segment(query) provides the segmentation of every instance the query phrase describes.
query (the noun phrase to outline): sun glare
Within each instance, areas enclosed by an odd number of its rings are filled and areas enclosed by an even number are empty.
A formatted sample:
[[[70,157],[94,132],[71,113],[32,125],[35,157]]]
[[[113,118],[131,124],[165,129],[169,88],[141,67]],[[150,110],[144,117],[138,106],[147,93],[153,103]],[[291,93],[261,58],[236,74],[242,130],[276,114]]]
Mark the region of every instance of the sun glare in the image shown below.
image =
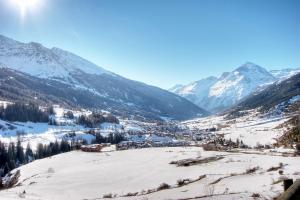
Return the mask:
[[[42,0],[11,0],[11,1],[13,4],[13,6],[18,8],[19,9],[21,18],[23,19],[25,18],[27,13],[29,12],[33,12],[37,10],[40,5],[41,1]]]

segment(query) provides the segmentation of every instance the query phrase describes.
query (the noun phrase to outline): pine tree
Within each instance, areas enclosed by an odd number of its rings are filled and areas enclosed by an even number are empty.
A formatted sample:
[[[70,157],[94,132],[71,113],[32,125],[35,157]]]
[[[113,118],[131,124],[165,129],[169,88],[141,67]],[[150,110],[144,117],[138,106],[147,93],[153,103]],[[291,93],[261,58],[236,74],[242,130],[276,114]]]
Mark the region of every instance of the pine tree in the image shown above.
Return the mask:
[[[44,148],[43,144],[39,143],[37,146],[36,154],[36,158],[39,159],[44,158]]]
[[[125,139],[123,135],[119,133],[115,133],[114,136],[114,144],[118,144],[119,143]]]
[[[25,155],[25,159],[27,163],[31,162],[33,159],[34,158],[32,149],[31,148],[29,143],[28,142],[26,149]]]
[[[7,170],[5,170],[5,167],[9,161],[9,158],[8,153],[3,142],[2,144],[0,140],[0,170],[1,168],[0,173],[0,177],[3,176],[6,172],[7,174]]]
[[[57,140],[56,140],[54,144],[53,143],[52,151],[52,155],[55,155],[60,153],[60,146]]]
[[[99,133],[96,133],[95,140],[94,144],[95,143],[100,144],[105,142],[105,138]]]
[[[114,137],[112,133],[111,132],[108,136],[107,141],[109,143],[114,144]]]
[[[43,158],[52,156],[51,151],[51,146],[53,146],[53,143],[48,144],[50,145],[44,144],[43,151],[44,149],[43,154]]]
[[[240,142],[238,138],[236,140],[236,146],[239,147],[240,146]]]
[[[16,150],[15,145],[12,141],[10,144],[9,142],[8,153],[8,157],[7,168],[10,169],[14,169],[16,166],[15,159],[16,161]]]
[[[18,166],[24,164],[25,162],[25,157],[23,148],[21,144],[20,137],[18,137],[17,145],[16,150],[16,162]]]
[[[60,144],[61,148],[61,152],[67,152],[71,150],[71,146],[70,145],[67,141],[63,140],[61,142],[61,146]]]
[[[48,113],[51,115],[55,115],[56,114],[54,110],[54,107],[52,106],[51,105],[48,109]]]

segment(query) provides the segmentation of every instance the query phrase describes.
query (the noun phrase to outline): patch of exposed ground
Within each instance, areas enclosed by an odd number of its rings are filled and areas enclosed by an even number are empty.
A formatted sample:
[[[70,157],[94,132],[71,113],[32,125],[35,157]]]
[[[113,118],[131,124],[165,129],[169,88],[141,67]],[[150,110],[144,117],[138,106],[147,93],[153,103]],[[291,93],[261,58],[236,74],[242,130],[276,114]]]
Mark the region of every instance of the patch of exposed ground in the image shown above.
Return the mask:
[[[196,158],[192,158],[184,159],[176,161],[171,161],[170,164],[174,164],[178,166],[179,167],[185,166],[184,167],[195,165],[207,163],[217,161],[224,158],[224,156],[213,156],[215,157],[200,158],[202,157]]]

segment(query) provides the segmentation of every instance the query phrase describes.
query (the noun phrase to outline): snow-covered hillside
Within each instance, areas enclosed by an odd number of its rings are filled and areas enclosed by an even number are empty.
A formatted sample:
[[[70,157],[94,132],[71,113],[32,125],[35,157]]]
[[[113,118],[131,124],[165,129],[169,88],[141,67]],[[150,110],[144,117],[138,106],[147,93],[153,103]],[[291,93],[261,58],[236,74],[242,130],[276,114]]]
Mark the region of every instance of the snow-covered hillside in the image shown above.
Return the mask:
[[[164,199],[192,199],[196,197],[203,199],[224,199],[228,200],[239,199],[253,199],[253,194],[258,194],[260,199],[271,199],[284,191],[280,181],[284,178],[300,178],[299,171],[300,159],[296,157],[269,154],[263,155],[259,152],[252,151],[247,153],[235,153],[206,151],[199,147],[178,147],[176,148],[154,148],[119,151],[110,151],[99,153],[90,153],[78,151],[74,151],[35,161],[19,168],[21,175],[18,186],[7,190],[0,191],[1,200],[23,199],[28,200],[63,200],[67,199],[78,200],[85,199],[89,200],[107,198],[130,200],[137,199],[157,200]],[[191,166],[179,167],[169,162],[185,159],[204,159],[217,157],[221,159]],[[179,186],[180,180],[185,180],[185,184]],[[282,175],[278,174],[279,169],[283,171]],[[159,187],[164,183],[167,187]]]
[[[230,112],[235,112],[239,110],[247,110],[251,109],[260,108],[260,111],[269,112],[273,109],[277,107],[281,107],[283,109],[279,112],[287,111],[286,106],[290,104],[291,99],[296,98],[296,96],[300,95],[300,86],[299,88],[300,80],[300,73],[297,74],[287,79],[283,80],[276,81],[276,82],[261,90],[260,90],[245,98],[234,107],[232,108]]]
[[[300,73],[300,68],[296,68],[294,69],[286,68],[288,69],[275,70],[271,70],[270,73],[276,78],[281,81],[282,80],[284,80],[292,76],[298,74],[296,73]]]
[[[73,73],[78,73],[83,72],[91,74],[100,74],[104,73],[111,74],[113,73],[107,71],[100,67],[76,55],[66,51],[56,48],[49,49],[45,47],[38,43],[33,42],[27,43],[22,43],[6,37],[1,35],[0,36],[0,62],[8,66],[13,69],[27,73],[31,75],[36,76],[42,78],[47,78],[59,80],[71,84],[74,80],[72,76]]]
[[[268,116],[261,115],[257,110],[250,110],[246,115],[232,119],[227,119],[226,115],[218,116],[210,116],[205,118],[201,118],[183,122],[183,124],[189,127],[191,131],[195,130],[199,131],[203,136],[207,132],[211,139],[221,136],[228,140],[237,141],[235,140],[243,141],[244,144],[250,147],[255,147],[258,145],[268,145],[272,147],[276,142],[279,137],[281,137],[286,130],[284,127],[280,127],[280,125],[287,121],[290,118],[282,115]],[[216,128],[216,131],[206,131],[212,128]]]
[[[300,95],[296,95],[280,102],[268,109],[268,112],[261,112],[261,106],[251,109],[246,110],[246,109],[235,111],[231,111],[217,115],[212,115],[207,117],[185,121],[181,123],[188,127],[195,139],[199,140],[202,143],[209,143],[217,138],[221,138],[230,141],[242,141],[247,146],[252,148],[260,146],[267,146],[275,151],[276,150],[275,146],[282,148],[280,143],[278,142],[294,125],[290,124],[291,119],[299,116]],[[275,96],[271,93],[267,93],[271,96]],[[279,84],[288,85],[283,82]],[[291,90],[292,86],[288,88]],[[280,86],[276,89],[279,90]]]
[[[253,63],[247,62],[233,71],[224,73],[218,78],[214,77],[210,77],[197,81],[185,86],[176,89],[175,93],[180,95],[190,100],[199,106],[207,109],[212,112],[218,112],[223,110],[233,105],[246,96],[257,90],[260,87],[266,84],[269,84],[277,80],[273,75],[263,68]]]
[[[177,91],[174,92],[188,99],[197,105],[203,105],[201,106],[208,108],[206,109],[210,109],[210,107],[206,107],[210,104],[207,101],[207,97],[210,91],[210,88],[216,83],[218,79],[215,77],[212,76],[207,78],[199,80],[200,81],[193,82],[190,84],[181,88],[182,89],[177,88]]]
[[[35,96],[39,96],[40,103],[44,103],[55,98],[55,103],[65,104],[92,109],[99,109],[108,110],[117,114],[151,118],[167,117],[177,119],[185,119],[209,114],[205,111],[184,98],[162,89],[139,82],[127,79],[104,69],[72,53],[56,48],[49,49],[35,42],[23,43],[14,40],[0,35],[0,81],[4,84],[0,84],[0,91],[4,94],[1,100],[9,100],[14,101],[19,100],[22,95],[26,101],[33,101]],[[7,80],[8,76],[13,78]]]

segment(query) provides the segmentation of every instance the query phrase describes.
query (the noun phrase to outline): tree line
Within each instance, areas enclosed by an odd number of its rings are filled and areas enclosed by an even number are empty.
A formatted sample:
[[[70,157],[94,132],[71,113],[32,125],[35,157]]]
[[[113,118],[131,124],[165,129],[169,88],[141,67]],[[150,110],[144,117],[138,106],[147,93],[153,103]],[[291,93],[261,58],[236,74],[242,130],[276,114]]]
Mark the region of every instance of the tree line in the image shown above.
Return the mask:
[[[40,144],[42,143],[37,144],[36,150],[34,153],[29,143],[27,145],[25,151],[21,143],[20,137],[18,137],[17,143],[11,142],[9,144],[0,142],[0,177],[3,176],[12,170],[24,164],[30,163],[35,160],[44,158],[71,151],[71,150],[80,149],[80,143],[74,143],[70,144],[69,142],[64,140],[60,141],[51,142],[48,144]],[[95,139],[91,142],[94,144],[106,143],[117,144],[126,139],[121,133],[111,133],[105,137],[98,133],[92,132],[90,133],[95,135]]]
[[[104,114],[97,112],[93,112],[90,116],[82,115],[78,118],[77,123],[86,127],[93,128],[97,127],[102,123],[106,122],[110,123],[114,123],[119,124],[119,121],[116,116],[115,116],[111,114],[104,115]]]
[[[29,121],[36,122],[48,122],[50,113],[53,112],[53,108],[51,107],[47,110],[46,111],[42,111],[38,106],[33,103],[26,104],[19,102],[17,102],[13,104],[8,104],[6,107],[2,106],[0,108],[0,118],[4,120],[11,121],[16,121],[25,122]]]
[[[55,119],[50,115],[55,115],[54,108],[51,106],[45,110],[41,110],[38,105],[32,103],[26,104],[21,102],[17,102],[12,104],[9,104],[5,107],[0,105],[0,119],[11,121],[28,122],[26,121],[37,122],[47,122],[51,125],[58,125]],[[86,127],[93,128],[98,127],[102,123],[106,122],[119,124],[119,121],[117,117],[111,114],[104,114],[100,112],[94,112],[90,115],[86,116],[87,115],[82,115],[77,119],[77,123]],[[70,111],[64,114],[64,117],[71,119],[75,118],[74,114]]]
[[[109,135],[105,137],[103,136],[98,132],[93,134],[95,135],[95,139],[91,142],[94,144],[109,143],[113,144],[117,144],[125,140],[126,140],[126,139],[123,134],[119,133],[113,133],[107,134]]]
[[[28,143],[26,148],[24,152],[24,150],[19,137],[16,145],[14,142],[10,142],[7,147],[4,142],[3,144],[0,140],[0,177],[3,176],[15,168],[33,161],[33,160],[40,159],[48,157],[62,153],[70,151],[74,148],[78,148],[75,146],[73,146],[69,144],[69,142],[63,140],[60,142],[56,141],[49,144],[44,144],[38,143],[37,148],[35,154],[31,148],[30,144]]]

